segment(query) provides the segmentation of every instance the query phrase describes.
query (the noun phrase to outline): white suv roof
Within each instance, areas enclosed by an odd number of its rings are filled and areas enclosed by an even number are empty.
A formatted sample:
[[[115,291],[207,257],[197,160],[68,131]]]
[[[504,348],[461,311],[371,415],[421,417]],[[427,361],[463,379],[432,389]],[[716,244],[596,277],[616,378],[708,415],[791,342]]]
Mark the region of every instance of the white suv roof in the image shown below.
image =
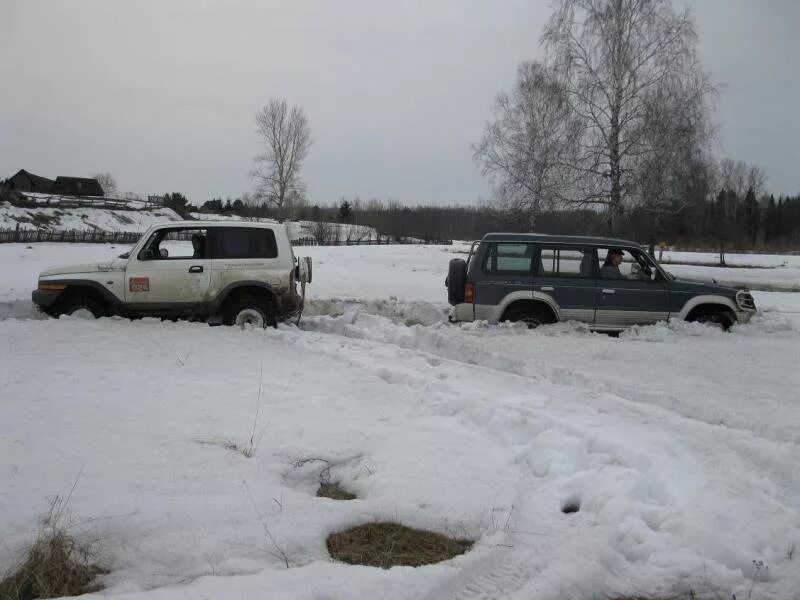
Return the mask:
[[[277,227],[285,227],[285,225],[276,221],[242,221],[226,220],[222,221],[210,220],[202,220],[190,221],[167,221],[155,224],[151,229],[173,228],[177,227],[190,228],[221,227],[257,227],[273,229]]]

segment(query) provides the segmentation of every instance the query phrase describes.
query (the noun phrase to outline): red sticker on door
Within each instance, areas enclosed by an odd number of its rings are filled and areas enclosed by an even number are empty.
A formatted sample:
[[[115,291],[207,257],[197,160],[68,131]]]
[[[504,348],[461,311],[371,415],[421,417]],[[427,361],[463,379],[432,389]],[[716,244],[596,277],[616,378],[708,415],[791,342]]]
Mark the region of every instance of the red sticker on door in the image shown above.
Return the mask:
[[[129,288],[130,292],[149,292],[149,278],[145,277],[139,277],[137,278],[129,278]]]

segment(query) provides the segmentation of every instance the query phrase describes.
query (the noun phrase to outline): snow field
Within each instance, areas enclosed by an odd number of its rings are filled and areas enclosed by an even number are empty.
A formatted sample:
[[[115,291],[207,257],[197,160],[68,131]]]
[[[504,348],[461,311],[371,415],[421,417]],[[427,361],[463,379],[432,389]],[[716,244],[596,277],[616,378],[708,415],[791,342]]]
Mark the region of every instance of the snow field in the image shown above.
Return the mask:
[[[800,335],[798,294],[756,293],[761,314],[727,334],[697,324],[673,323],[633,329],[616,338],[592,333],[578,324],[562,323],[531,332],[513,325],[446,324],[444,276],[453,248],[408,246],[297,248],[316,261],[310,306],[302,323],[264,332],[155,321],[6,318],[0,326],[0,568],[11,564],[34,535],[51,496],[67,492],[81,472],[70,506],[78,537],[97,540],[111,570],[101,597],[148,598],[533,598],[591,598],[622,594],[666,594],[689,590],[745,598],[755,576],[753,598],[790,600],[800,587],[800,570],[786,549],[800,542],[800,452],[798,448]],[[330,563],[324,545],[327,534],[362,522],[388,519],[478,541],[472,551],[449,562],[422,568],[375,569]],[[26,316],[37,271],[51,264],[103,259],[126,250],[92,245],[0,245],[0,301],[6,316]],[[358,494],[358,501],[340,502],[314,497],[322,468],[331,464],[331,478]],[[252,434],[257,448],[251,459],[224,446],[247,445]],[[264,532],[264,523],[292,564],[290,570]],[[566,501],[581,505],[574,515],[561,512]],[[769,569],[754,571],[753,560],[763,560]]]

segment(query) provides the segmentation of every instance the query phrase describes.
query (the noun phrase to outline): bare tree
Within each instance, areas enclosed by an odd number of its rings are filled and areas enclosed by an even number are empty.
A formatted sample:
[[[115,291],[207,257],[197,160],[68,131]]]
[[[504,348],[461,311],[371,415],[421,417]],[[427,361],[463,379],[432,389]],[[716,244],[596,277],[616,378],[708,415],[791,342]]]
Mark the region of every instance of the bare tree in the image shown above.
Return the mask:
[[[718,187],[734,194],[737,198],[742,198],[746,192],[747,186],[747,177],[748,165],[743,161],[737,161],[725,158],[719,161],[718,180]]]
[[[101,172],[94,175],[94,177],[100,184],[104,192],[104,197],[116,197],[118,194],[118,186],[113,176],[108,172]]]
[[[750,165],[744,161],[725,158],[719,161],[717,187],[734,193],[739,199],[743,199],[748,189],[752,189],[757,198],[763,194],[767,176],[766,172],[761,167],[754,165]]]
[[[525,218],[531,230],[535,230],[537,214],[569,196],[571,187],[570,174],[565,167],[574,163],[582,125],[572,112],[565,89],[550,70],[541,63],[522,63],[518,69],[516,85],[510,95],[501,92],[495,103],[495,119],[486,125],[483,136],[478,145],[473,147],[475,159],[481,167],[482,175],[493,178],[497,205],[509,211],[516,218]]]
[[[767,178],[766,171],[758,166],[752,165],[748,168],[747,175],[747,182],[748,188],[753,190],[756,198],[760,198],[765,192],[765,186]]]
[[[706,202],[714,198],[715,189],[711,183],[714,164],[710,154],[708,141],[714,136],[706,98],[714,92],[706,74],[699,71],[693,74],[682,73],[677,77],[667,77],[645,96],[640,136],[647,151],[642,153],[635,172],[636,195],[631,199],[635,206],[651,216],[651,248],[655,242],[655,236],[660,235],[664,217],[676,215],[693,205],[702,209]]]
[[[289,107],[284,99],[272,99],[256,116],[257,132],[264,147],[264,152],[256,157],[257,168],[251,173],[256,182],[256,197],[266,201],[283,214],[293,205],[303,200],[305,193],[305,187],[300,177],[300,168],[312,144],[309,122],[300,106]]]
[[[339,229],[338,229],[337,225],[326,221],[314,221],[308,228],[309,234],[314,238],[318,245],[329,245],[338,240]]]
[[[705,80],[705,84],[694,89],[702,102],[713,90],[702,72],[696,52],[696,33],[688,10],[676,13],[669,0],[559,0],[542,37],[550,63],[563,81],[573,110],[584,123],[578,159],[573,166],[580,184],[573,199],[579,205],[600,205],[606,209],[607,228],[612,232],[623,210],[623,202],[639,193],[640,165],[658,152],[646,124],[651,103],[677,82],[688,80]],[[707,130],[699,126],[695,133]]]

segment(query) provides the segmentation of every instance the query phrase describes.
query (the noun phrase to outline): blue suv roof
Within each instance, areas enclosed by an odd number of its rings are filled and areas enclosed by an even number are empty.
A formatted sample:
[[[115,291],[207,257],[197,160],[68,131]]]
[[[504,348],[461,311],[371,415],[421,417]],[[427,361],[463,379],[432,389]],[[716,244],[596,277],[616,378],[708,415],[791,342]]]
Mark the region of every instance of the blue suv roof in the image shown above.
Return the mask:
[[[641,245],[633,241],[614,238],[587,236],[574,236],[526,233],[509,233],[496,232],[485,234],[483,241],[501,241],[524,242],[558,243],[569,244],[581,244],[603,246],[641,247]]]

